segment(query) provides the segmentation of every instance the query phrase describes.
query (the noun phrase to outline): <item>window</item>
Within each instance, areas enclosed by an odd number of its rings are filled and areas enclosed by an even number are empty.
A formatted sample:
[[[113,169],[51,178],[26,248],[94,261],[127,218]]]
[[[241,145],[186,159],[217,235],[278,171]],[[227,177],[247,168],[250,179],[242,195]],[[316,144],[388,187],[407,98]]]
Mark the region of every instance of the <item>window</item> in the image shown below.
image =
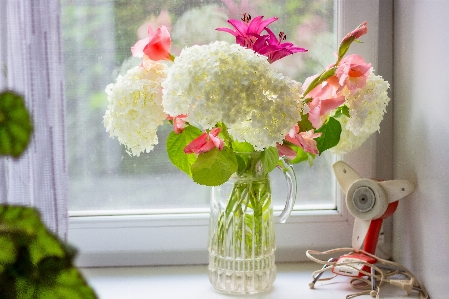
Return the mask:
[[[116,0],[62,0],[64,49],[67,108],[67,119],[69,178],[69,201],[70,217],[69,240],[80,248],[81,252],[78,262],[81,266],[201,263],[207,262],[206,248],[208,224],[209,189],[194,183],[166,159],[163,129],[157,149],[138,158],[129,156],[117,141],[109,138],[103,127],[102,120],[107,104],[104,88],[128,68],[140,63],[131,57],[129,49],[139,37],[135,34],[145,34],[146,21],[171,27],[174,54],[178,54],[182,46],[229,38],[226,34],[214,31],[215,27],[227,27],[226,19],[239,18],[244,9],[266,16],[279,16],[276,31],[285,30],[290,41],[310,49],[309,54],[298,54],[273,65],[299,81],[319,71],[333,61],[333,53],[340,38],[366,19],[370,25],[370,34],[363,45],[357,47],[357,51],[376,66],[377,52],[371,45],[377,45],[378,1],[295,1],[291,0],[265,1],[262,6],[250,1],[249,7],[232,9],[231,1],[168,1]],[[327,154],[317,159],[312,169],[305,162],[297,167],[298,197],[294,212],[286,224],[277,226],[278,261],[301,260],[302,250],[312,246],[317,249],[329,246],[345,246],[349,245],[351,225],[332,174],[331,166],[336,157]],[[370,175],[375,161],[374,151],[375,139],[371,138],[361,150],[344,160],[355,162],[365,175]],[[274,206],[278,214],[285,203],[284,186],[280,172],[272,176]],[[297,11],[305,11],[305,16],[298,16]],[[347,239],[337,237],[344,233],[348,235]]]

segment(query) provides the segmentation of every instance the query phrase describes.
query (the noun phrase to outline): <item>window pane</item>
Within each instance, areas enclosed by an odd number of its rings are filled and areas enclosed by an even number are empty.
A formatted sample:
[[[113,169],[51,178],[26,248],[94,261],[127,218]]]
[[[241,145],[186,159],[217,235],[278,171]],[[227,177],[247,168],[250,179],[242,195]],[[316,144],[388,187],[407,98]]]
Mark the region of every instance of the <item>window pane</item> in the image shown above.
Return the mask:
[[[244,12],[253,15],[276,16],[280,19],[269,27],[275,32],[285,31],[288,40],[299,46],[307,48],[309,52],[296,54],[273,63],[274,68],[301,82],[307,77],[321,71],[334,60],[335,40],[333,0],[282,0],[276,1],[200,0],[62,0],[62,30],[65,64],[69,185],[69,210],[169,209],[188,208],[208,208],[210,189],[193,183],[190,178],[171,164],[165,150],[165,140],[172,127],[166,125],[158,131],[159,143],[151,153],[135,157],[130,157],[116,139],[110,139],[103,126],[103,116],[107,108],[107,99],[104,89],[110,83],[114,82],[118,74],[125,74],[127,70],[139,64],[141,60],[131,57],[130,47],[139,39],[146,37],[147,24],[152,24],[154,29],[163,24],[169,28],[172,38],[172,53],[178,55],[184,46],[208,43],[215,40],[223,40],[233,43],[233,37],[227,33],[215,31],[216,27],[229,27],[226,20],[230,18],[239,19]],[[295,166],[298,180],[298,195],[297,208],[328,208],[334,206],[334,186],[332,178],[332,155],[325,154],[316,159],[313,168],[306,163]],[[283,205],[285,201],[286,185],[279,170],[272,173],[274,205]]]

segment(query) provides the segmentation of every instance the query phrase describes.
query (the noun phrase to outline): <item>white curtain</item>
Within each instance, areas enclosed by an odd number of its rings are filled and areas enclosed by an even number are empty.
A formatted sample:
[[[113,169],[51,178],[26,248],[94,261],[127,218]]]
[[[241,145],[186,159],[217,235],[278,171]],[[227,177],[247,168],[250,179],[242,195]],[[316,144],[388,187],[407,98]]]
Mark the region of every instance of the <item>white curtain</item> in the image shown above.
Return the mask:
[[[67,232],[67,170],[65,158],[64,95],[60,21],[60,5],[59,0],[0,0],[0,90],[11,89],[20,92],[25,98],[26,104],[32,115],[34,130],[30,145],[20,159],[0,157],[0,203],[25,205],[37,207],[40,211],[43,219],[47,226],[65,240]]]

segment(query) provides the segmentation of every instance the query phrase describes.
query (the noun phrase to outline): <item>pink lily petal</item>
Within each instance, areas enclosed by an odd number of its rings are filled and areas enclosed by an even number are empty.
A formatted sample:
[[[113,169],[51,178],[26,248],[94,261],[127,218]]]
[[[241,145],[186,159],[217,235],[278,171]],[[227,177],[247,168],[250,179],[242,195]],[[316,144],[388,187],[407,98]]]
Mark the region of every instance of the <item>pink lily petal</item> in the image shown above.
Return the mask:
[[[297,153],[293,149],[286,145],[277,143],[276,145],[278,152],[278,153],[280,157],[284,156],[290,159],[294,159],[296,157]]]
[[[319,152],[317,148],[316,142],[314,138],[320,137],[322,133],[314,133],[314,129],[304,132],[299,132],[299,126],[295,125],[295,127],[290,130],[290,131],[284,139],[296,145],[301,147],[305,151],[314,154],[318,154]]]
[[[284,139],[289,142],[298,146],[301,146],[298,139],[297,138],[298,134],[300,130],[299,126],[296,123],[294,127],[290,129],[289,133],[286,135]]]
[[[174,131],[176,134],[180,134],[184,129],[186,122],[187,115],[183,114],[173,117],[168,115],[167,118],[167,120],[171,120],[173,121],[173,125]]]
[[[145,61],[145,59],[150,59],[155,61],[162,60],[171,60],[170,50],[171,44],[170,34],[165,26],[160,27],[154,32],[150,24],[148,27],[148,38],[145,38],[138,41],[131,49],[132,54],[136,57],[143,57]]]
[[[267,56],[270,63],[272,63],[286,56],[299,52],[306,52],[306,49],[294,46],[293,44],[288,42],[284,43],[281,43],[281,39],[278,40],[274,34],[269,28],[265,28],[269,35],[265,35],[258,37],[253,46],[252,49],[259,54]]]
[[[328,116],[329,112],[335,109],[341,105],[345,102],[345,96],[337,96],[339,97],[330,98],[316,101],[316,103],[314,103],[315,99],[310,103],[317,104],[311,107],[309,111],[309,115],[308,119],[312,124],[317,129],[321,127]]]
[[[309,114],[308,119],[315,128],[320,128],[324,122],[324,121],[321,117],[320,112],[320,108],[317,104],[317,106],[309,110]]]
[[[230,19],[232,20],[228,20],[228,24],[229,23],[236,29],[236,33],[239,35],[246,36],[248,31],[248,24],[242,21],[238,20]]]
[[[255,34],[259,35],[268,25],[274,22],[278,19],[277,17],[273,17],[265,20],[261,20],[263,19],[263,16],[258,16],[251,20],[251,21],[248,26],[247,34]]]
[[[171,60],[170,53],[171,41],[169,32],[165,26],[162,26],[158,28],[148,44],[146,46],[143,51],[145,55],[146,55],[151,59],[156,61],[161,60]]]
[[[340,96],[338,97],[326,99],[321,101],[320,110],[321,115],[324,115],[337,108],[345,102],[345,98],[344,96]]]
[[[144,54],[143,50],[150,40],[150,38],[145,38],[140,40],[132,47],[131,48],[132,56],[142,58]]]
[[[220,128],[214,128],[208,133],[206,132],[201,135],[188,144],[184,149],[184,153],[188,154],[192,153],[199,154],[207,152],[215,148],[222,150],[225,143],[219,138],[217,136],[220,132]]]
[[[238,36],[239,34],[240,33],[229,28],[216,28],[217,31],[221,31],[229,33],[235,36]]]
[[[334,74],[338,77],[340,86],[346,86],[351,92],[355,92],[366,84],[366,80],[369,74],[369,71],[371,67],[371,63],[366,63],[364,59],[359,55],[353,54],[347,56],[341,60]]]
[[[314,138],[320,137],[322,133],[314,133],[313,129],[306,132],[301,132],[298,134],[298,138],[302,148],[307,152],[314,154],[319,154],[319,152],[317,148],[317,144]]]
[[[279,18],[275,17],[263,20],[263,16],[258,16],[250,21],[245,13],[243,21],[232,19],[227,21],[236,29],[234,30],[227,28],[217,28],[216,30],[229,33],[236,37],[236,43],[244,47],[255,50],[255,52],[268,57],[268,61],[271,63],[289,55],[299,52],[304,52],[308,50],[295,46],[291,43],[281,43],[285,36],[282,32],[280,35],[279,41],[274,34],[267,26],[276,21]],[[268,31],[268,35],[260,35],[263,30]]]
[[[292,137],[288,135],[285,138],[285,140],[295,145],[300,146],[301,146],[301,145],[297,137],[297,132],[294,137]]]

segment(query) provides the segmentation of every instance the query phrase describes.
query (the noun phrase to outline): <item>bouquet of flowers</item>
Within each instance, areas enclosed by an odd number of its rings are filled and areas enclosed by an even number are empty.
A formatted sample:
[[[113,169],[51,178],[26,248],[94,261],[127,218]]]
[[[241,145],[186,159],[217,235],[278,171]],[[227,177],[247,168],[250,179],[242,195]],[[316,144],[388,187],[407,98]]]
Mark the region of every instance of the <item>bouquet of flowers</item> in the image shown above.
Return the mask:
[[[289,55],[308,51],[287,41],[283,31],[276,36],[269,27],[278,18],[251,17],[245,14],[242,20],[228,20],[233,28],[216,28],[235,37],[236,45],[221,41],[184,48],[177,58],[170,54],[171,40],[167,28],[161,26],[154,32],[149,26],[147,38],[138,41],[131,50],[134,56],[142,57],[142,62],[106,88],[109,104],[104,119],[106,130],[124,144],[131,155],[138,155],[144,151],[150,152],[157,141],[157,128],[167,120],[174,126],[168,137],[166,147],[171,162],[200,185],[221,186],[231,178],[233,182],[231,190],[223,185],[224,201],[216,200],[220,196],[215,193],[212,198],[209,243],[209,278],[215,288],[223,292],[240,293],[253,293],[265,290],[270,287],[275,278],[274,252],[275,248],[270,186],[267,174],[278,166],[283,170],[290,185],[290,195],[285,209],[281,216],[281,223],[286,220],[294,204],[295,194],[294,177],[284,159],[294,163],[309,161],[329,149],[337,153],[344,153],[359,147],[369,135],[378,130],[389,99],[387,95],[388,83],[374,73],[370,65],[359,54],[346,55],[351,44],[367,32],[367,24],[363,23],[343,38],[338,50],[336,61],[320,73],[307,79],[302,84],[272,69],[270,64]]]
[[[370,65],[359,54],[346,55],[351,44],[368,31],[366,21],[344,37],[338,49],[336,62],[328,67],[321,73],[308,78],[302,84],[269,68],[271,63],[291,54],[308,51],[287,42],[283,31],[277,37],[268,26],[278,18],[263,19],[262,15],[253,18],[246,14],[241,20],[228,20],[233,27],[216,29],[236,36],[236,45],[218,41],[207,45],[185,47],[176,59],[170,52],[171,40],[167,28],[161,26],[155,32],[149,25],[147,38],[138,41],[131,49],[133,56],[142,57],[141,64],[129,70],[125,76],[118,76],[116,83],[107,86],[109,105],[104,118],[104,124],[111,137],[117,137],[120,142],[125,145],[129,154],[138,156],[143,151],[149,152],[158,141],[156,133],[159,126],[166,121],[172,122],[174,128],[167,141],[167,153],[173,164],[186,173],[197,183],[210,186],[218,186],[227,181],[231,175],[242,168],[235,152],[259,152],[267,173],[275,168],[280,157],[287,157],[293,163],[312,161],[316,156],[329,149],[336,153],[346,153],[360,146],[370,134],[378,130],[389,99],[387,95],[388,83],[374,73]]]

